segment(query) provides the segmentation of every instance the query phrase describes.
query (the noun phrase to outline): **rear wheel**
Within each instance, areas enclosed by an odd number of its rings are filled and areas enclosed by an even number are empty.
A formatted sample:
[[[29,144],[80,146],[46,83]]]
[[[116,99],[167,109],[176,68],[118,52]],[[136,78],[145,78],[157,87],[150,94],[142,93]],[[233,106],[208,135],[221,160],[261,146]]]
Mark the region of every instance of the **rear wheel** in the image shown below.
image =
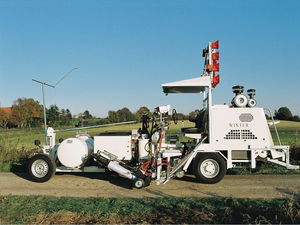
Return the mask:
[[[29,159],[28,164],[27,171],[31,179],[36,182],[45,182],[47,181],[54,175],[56,167],[54,162],[53,161],[48,155],[42,154],[38,154]]]
[[[215,153],[201,153],[203,154],[198,154],[194,161],[194,166],[193,170],[196,177],[199,182],[204,183],[213,184],[218,182],[223,179],[226,173],[226,164],[224,159],[219,154]]]

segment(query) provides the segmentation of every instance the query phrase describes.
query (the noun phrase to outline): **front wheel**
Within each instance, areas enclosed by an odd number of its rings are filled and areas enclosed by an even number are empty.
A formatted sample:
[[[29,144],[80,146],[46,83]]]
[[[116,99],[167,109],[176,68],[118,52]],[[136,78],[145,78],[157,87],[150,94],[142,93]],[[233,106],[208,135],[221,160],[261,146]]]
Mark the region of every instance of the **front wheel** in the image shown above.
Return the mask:
[[[194,161],[194,173],[198,181],[202,183],[213,184],[218,182],[222,180],[226,173],[226,164],[224,159],[219,154],[215,153],[202,153],[198,154]]]
[[[45,182],[47,181],[54,175],[56,167],[54,162],[53,161],[48,155],[42,154],[38,154],[29,159],[28,164],[27,171],[31,179],[36,182]]]

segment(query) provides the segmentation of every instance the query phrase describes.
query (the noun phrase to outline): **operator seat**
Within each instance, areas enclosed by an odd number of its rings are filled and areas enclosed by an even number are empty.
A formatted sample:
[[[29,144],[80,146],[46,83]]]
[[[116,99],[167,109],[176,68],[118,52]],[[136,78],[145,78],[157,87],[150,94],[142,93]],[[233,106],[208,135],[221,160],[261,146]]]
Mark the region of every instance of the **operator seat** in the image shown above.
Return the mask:
[[[181,128],[181,131],[186,135],[184,136],[189,137],[197,139],[201,139],[201,138],[203,132],[204,134],[205,128],[204,124],[205,118],[207,114],[205,109],[203,109],[193,118],[191,118],[188,120],[194,123],[195,123],[195,127],[187,127]]]

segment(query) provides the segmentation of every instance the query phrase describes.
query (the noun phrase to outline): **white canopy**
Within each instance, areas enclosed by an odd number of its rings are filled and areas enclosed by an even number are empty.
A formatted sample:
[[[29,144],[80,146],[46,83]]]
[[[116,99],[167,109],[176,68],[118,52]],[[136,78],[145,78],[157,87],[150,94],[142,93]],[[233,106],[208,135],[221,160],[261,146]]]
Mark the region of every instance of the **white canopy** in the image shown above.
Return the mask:
[[[201,77],[185,80],[162,84],[162,86],[164,93],[199,93],[205,90],[205,88],[210,87],[211,87],[211,80],[209,76],[201,76]]]

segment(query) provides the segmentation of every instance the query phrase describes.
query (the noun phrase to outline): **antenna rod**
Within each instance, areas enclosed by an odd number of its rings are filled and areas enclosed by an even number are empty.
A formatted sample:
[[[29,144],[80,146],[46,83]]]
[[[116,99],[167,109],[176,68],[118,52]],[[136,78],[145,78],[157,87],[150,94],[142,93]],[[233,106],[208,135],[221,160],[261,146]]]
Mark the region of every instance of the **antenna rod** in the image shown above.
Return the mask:
[[[48,87],[54,88],[56,87],[45,82],[40,81],[33,79],[31,80],[38,83],[39,83],[43,85],[50,86]]]
[[[33,79],[31,80],[42,85],[43,104],[44,123],[45,135],[45,145],[48,145],[47,130],[47,124],[46,111],[45,96],[45,92],[44,87],[45,85],[50,87],[53,88],[54,88],[64,79],[72,72],[77,69],[80,69],[76,67],[74,68],[73,68],[68,72],[54,85],[49,84],[45,82]]]
[[[54,86],[55,87],[64,79],[72,72],[77,69],[78,69],[80,68],[77,67],[73,68],[68,72],[58,81],[57,82]]]

